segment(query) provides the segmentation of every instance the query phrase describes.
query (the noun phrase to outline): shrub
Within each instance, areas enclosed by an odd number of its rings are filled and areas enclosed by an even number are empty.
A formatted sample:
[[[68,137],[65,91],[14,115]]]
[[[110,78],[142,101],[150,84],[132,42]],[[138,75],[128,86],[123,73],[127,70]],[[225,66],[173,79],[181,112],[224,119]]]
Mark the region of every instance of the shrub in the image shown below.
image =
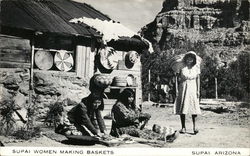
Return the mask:
[[[51,105],[50,104],[49,110],[46,115],[45,119],[45,123],[50,126],[51,126],[51,125],[53,122],[53,126],[56,127],[58,122],[59,121],[61,116],[62,116],[62,112],[64,111],[63,104],[62,102],[57,102],[55,103]]]
[[[13,100],[6,100],[1,103],[0,104],[1,105],[0,112],[0,125],[1,129],[0,130],[0,134],[6,135],[7,136],[12,134],[16,124],[14,117],[13,119],[13,114],[17,108]]]
[[[238,55],[238,59],[230,64],[228,68],[223,68],[219,70],[218,75],[218,83],[219,81],[218,88],[218,92],[221,97],[232,100],[242,100],[246,101],[249,100],[249,81],[250,83],[249,74],[249,63],[250,53],[247,53],[243,52]]]

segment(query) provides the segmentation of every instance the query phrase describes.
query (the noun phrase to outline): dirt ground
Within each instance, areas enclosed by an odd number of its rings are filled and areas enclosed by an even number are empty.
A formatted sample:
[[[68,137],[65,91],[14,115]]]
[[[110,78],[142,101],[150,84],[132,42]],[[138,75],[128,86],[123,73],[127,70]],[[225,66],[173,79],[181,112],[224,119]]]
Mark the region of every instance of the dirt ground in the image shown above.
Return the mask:
[[[249,119],[250,115],[249,111],[250,109],[248,103],[247,105],[239,107],[240,106],[233,106],[234,110],[232,111],[221,113],[216,113],[212,111],[208,110],[202,110],[202,115],[198,116],[197,125],[199,133],[195,135],[192,135],[192,127],[191,116],[187,116],[186,122],[187,132],[186,134],[180,134],[178,138],[172,143],[166,143],[163,147],[172,148],[211,147],[224,148],[250,148],[250,128]],[[170,126],[177,130],[181,128],[179,116],[172,114],[172,109],[171,105],[164,107],[160,107],[152,106],[152,103],[145,103],[143,106],[143,111],[151,114],[152,116],[146,128],[151,128],[153,124],[158,124],[164,126]],[[20,141],[13,139],[7,138],[2,136],[0,137],[5,146],[48,146],[59,147],[63,146],[74,147],[78,147],[81,145],[71,145],[63,143],[57,140],[52,137],[47,137],[45,134],[40,137],[27,141]],[[116,147],[153,147],[145,144],[140,144],[123,144]],[[42,133],[44,134],[48,133],[53,134],[53,130],[47,130]],[[106,147],[102,145],[97,144],[90,147]],[[83,147],[88,147],[90,146],[80,146]]]

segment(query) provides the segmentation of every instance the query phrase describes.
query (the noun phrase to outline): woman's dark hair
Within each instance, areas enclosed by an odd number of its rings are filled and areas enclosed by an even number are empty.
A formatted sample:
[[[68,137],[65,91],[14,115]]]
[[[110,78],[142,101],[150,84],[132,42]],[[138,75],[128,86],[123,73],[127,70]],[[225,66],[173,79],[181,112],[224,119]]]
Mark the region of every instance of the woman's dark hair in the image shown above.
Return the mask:
[[[134,93],[133,89],[129,88],[125,88],[127,89],[124,89],[121,93],[118,98],[118,101],[122,102],[124,104],[128,104],[128,98],[131,97],[135,97],[135,91]],[[131,106],[131,107],[135,107],[135,106],[134,102]]]
[[[196,63],[196,55],[192,53],[189,53],[185,55],[183,59],[183,60],[186,65],[187,58],[192,58],[194,60],[192,64],[193,67]]]
[[[101,105],[97,108],[100,110],[104,110],[104,103],[103,98],[100,94],[100,96],[98,95],[94,95],[96,94],[91,93],[87,98],[87,101],[83,101],[86,99],[85,97],[82,101],[88,108],[92,108],[93,106],[93,104],[96,100],[101,101]]]

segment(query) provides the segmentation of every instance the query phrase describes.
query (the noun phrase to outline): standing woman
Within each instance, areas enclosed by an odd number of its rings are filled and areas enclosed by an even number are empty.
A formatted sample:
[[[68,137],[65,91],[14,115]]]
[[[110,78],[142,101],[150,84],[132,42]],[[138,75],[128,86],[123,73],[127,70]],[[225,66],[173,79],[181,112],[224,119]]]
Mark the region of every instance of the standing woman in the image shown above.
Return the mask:
[[[176,95],[177,95],[174,106],[174,113],[180,115],[182,130],[181,128],[180,133],[186,133],[186,129],[185,120],[186,114],[192,114],[193,129],[193,133],[196,134],[198,133],[198,128],[197,130],[195,121],[197,116],[197,114],[201,114],[200,105],[199,107],[200,89],[200,62],[201,60],[199,56],[197,56],[195,52],[191,51],[184,55],[182,62],[184,66],[177,75],[176,82]]]

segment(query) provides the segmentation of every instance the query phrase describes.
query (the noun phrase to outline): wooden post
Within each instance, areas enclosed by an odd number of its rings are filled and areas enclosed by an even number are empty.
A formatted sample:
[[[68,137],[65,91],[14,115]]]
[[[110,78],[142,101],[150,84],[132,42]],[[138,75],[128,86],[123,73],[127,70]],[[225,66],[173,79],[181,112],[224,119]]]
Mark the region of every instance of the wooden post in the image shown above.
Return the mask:
[[[218,98],[218,89],[217,82],[217,78],[215,76],[215,95],[216,101]]]
[[[34,66],[34,49],[35,51],[34,45],[34,41],[32,38],[31,43],[31,62],[30,73],[30,77],[29,92],[29,105],[33,104],[32,103],[32,100],[33,88],[34,90],[33,85],[33,80],[34,68],[33,70]]]
[[[30,71],[29,92],[29,103],[27,117],[27,122],[26,126],[27,130],[31,128],[33,128],[33,119],[31,114],[31,117],[29,112],[31,108],[33,103],[32,98],[34,88],[33,83],[33,78],[34,70],[33,72],[34,64],[34,50],[35,52],[34,43],[34,38],[30,41],[31,43],[31,62]]]
[[[151,71],[149,69],[148,74],[148,78],[149,90],[148,97],[148,101],[150,101],[150,97],[151,85],[150,86],[151,82],[151,79],[150,81],[151,77]]]

